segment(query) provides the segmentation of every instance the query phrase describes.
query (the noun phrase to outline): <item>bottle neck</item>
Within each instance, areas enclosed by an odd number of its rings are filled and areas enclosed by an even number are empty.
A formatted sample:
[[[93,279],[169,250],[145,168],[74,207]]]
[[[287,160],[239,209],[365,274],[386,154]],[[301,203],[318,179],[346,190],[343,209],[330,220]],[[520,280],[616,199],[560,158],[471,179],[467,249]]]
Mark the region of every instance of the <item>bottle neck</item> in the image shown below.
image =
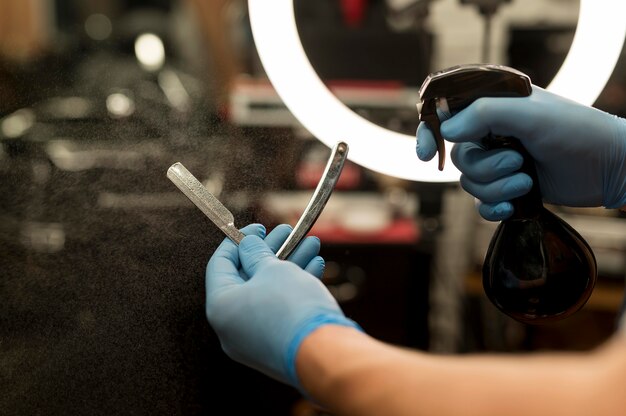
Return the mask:
[[[528,219],[536,217],[544,208],[538,185],[535,178],[533,178],[533,186],[529,193],[526,194],[511,201],[515,212],[512,214],[511,219]]]
[[[511,202],[515,211],[510,219],[527,219],[535,217],[544,209],[542,198],[539,186],[539,182],[534,160],[518,139],[510,137],[490,137],[483,139],[483,144],[487,149],[502,148],[508,148],[516,151],[522,155],[524,161],[520,170],[530,176],[533,182],[531,190],[526,194],[512,200]]]

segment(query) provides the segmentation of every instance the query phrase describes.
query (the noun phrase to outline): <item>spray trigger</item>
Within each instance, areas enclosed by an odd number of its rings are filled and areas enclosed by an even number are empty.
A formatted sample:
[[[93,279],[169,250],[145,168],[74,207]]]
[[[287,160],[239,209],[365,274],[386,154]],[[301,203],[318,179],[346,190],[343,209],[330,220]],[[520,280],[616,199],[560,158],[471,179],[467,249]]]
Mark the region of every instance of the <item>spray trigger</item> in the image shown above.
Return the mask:
[[[445,148],[444,139],[440,131],[440,121],[436,111],[437,108],[436,103],[437,99],[428,99],[417,104],[417,108],[419,115],[419,120],[426,123],[432,131],[434,135],[439,159],[438,164],[438,170],[443,170],[445,162]]]
[[[440,130],[442,117],[447,117],[467,106],[480,97],[516,97],[529,96],[532,91],[530,79],[527,75],[512,68],[501,65],[485,64],[468,64],[456,66],[432,73],[427,76],[419,90],[420,101],[417,105],[420,121],[425,122],[434,134],[439,160],[438,169],[443,170],[445,162],[445,142]]]

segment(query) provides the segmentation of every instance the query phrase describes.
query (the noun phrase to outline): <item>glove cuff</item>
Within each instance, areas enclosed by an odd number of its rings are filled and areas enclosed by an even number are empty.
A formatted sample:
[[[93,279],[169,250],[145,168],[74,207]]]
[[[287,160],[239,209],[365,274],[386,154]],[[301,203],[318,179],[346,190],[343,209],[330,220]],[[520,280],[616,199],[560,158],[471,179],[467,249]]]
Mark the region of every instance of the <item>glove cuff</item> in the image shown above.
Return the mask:
[[[311,399],[300,383],[297,374],[295,361],[300,346],[303,340],[312,332],[316,329],[324,325],[332,324],[345,326],[354,328],[360,331],[365,332],[362,327],[352,320],[344,316],[325,314],[321,314],[304,321],[288,346],[285,363],[286,369],[286,375],[289,383],[300,391],[306,398]]]

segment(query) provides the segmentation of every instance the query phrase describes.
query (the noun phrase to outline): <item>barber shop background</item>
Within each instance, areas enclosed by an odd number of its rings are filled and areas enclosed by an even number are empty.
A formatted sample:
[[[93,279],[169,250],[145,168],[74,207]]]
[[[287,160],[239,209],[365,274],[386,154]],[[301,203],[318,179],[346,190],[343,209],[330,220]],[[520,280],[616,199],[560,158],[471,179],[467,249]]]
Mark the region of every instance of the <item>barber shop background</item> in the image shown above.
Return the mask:
[[[29,0],[0,2],[0,411],[4,415],[190,415],[250,412],[279,415],[323,414],[294,390],[234,362],[225,355],[204,314],[204,274],[206,263],[224,235],[166,178],[167,167],[180,161],[233,212],[237,226],[260,221],[269,229],[281,223],[296,224],[318,182],[331,151],[293,116],[269,81],[257,53],[245,0],[123,1]],[[495,225],[479,219],[470,197],[455,183],[412,181],[378,173],[349,160],[328,203],[311,232],[320,237],[327,266],[323,279],[346,313],[372,335],[389,343],[441,353],[591,348],[609,337],[624,289],[626,226],[620,213],[601,209],[552,209],[572,221],[592,245],[599,264],[599,282],[589,303],[574,317],[549,327],[527,327],[499,313],[485,298],[479,278],[483,256]],[[579,0],[472,1],[442,0],[295,0],[294,5],[300,40],[317,74],[336,97],[362,118],[392,131],[414,135],[419,121],[415,108],[420,84],[430,72],[461,63],[488,62],[510,65],[529,74],[534,84],[547,87],[561,65],[572,42],[579,13]],[[617,115],[626,116],[626,61],[622,55],[594,106]]]

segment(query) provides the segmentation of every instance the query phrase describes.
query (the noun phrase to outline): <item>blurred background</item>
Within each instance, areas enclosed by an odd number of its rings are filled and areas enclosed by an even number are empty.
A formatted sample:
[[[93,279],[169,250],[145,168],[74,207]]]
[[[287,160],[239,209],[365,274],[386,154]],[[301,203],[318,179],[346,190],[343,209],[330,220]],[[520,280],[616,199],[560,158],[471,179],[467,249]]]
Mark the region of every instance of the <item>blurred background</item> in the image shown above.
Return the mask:
[[[292,389],[229,360],[204,315],[204,273],[206,262],[224,235],[165,178],[166,168],[179,160],[233,212],[237,226],[260,221],[270,229],[281,222],[295,225],[324,169],[330,150],[307,132],[287,110],[265,76],[252,39],[245,0],[0,0],[0,412],[4,415],[176,415],[237,414],[308,415],[324,414]],[[565,321],[542,327],[525,326],[499,313],[484,297],[479,270],[495,225],[479,219],[472,199],[455,184],[416,183],[382,175],[349,162],[312,234],[320,236],[327,267],[323,280],[348,314],[370,334],[386,342],[439,353],[589,349],[611,336],[623,294],[626,268],[626,221],[616,210],[553,208],[588,239],[597,256],[600,278],[592,297],[583,309]],[[507,64],[527,73],[536,85],[546,86],[558,70],[571,43],[578,15],[579,0],[294,0],[297,22],[303,46],[316,71],[337,97],[362,116],[388,129],[413,135],[417,127],[417,90],[429,72],[462,63],[487,62]],[[617,115],[626,116],[626,58],[622,55],[612,77],[594,106]]]

